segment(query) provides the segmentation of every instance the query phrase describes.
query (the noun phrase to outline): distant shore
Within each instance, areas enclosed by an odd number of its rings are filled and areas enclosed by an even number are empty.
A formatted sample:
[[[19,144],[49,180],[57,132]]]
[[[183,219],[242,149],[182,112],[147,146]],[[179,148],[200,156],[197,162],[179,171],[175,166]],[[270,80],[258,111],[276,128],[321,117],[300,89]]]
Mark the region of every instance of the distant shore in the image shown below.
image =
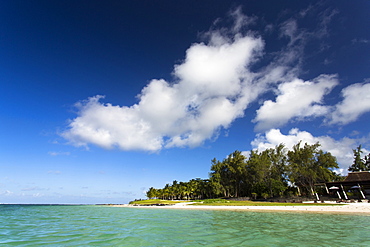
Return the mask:
[[[322,213],[329,213],[352,214],[363,214],[370,215],[370,203],[349,203],[333,205],[311,205],[283,206],[221,206],[193,205],[185,203],[179,203],[174,205],[156,206],[136,206],[127,204],[119,205],[111,205],[109,206],[118,207],[143,208],[151,208],[156,209],[160,208],[171,209],[195,209],[214,210],[218,210],[253,211],[278,211],[283,212]]]

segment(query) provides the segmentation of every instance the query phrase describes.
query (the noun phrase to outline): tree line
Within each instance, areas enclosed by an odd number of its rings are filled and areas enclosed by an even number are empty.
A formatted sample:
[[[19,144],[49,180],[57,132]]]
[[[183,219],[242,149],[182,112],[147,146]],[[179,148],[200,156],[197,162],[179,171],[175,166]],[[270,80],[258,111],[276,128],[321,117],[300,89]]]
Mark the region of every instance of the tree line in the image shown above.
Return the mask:
[[[341,180],[344,178],[335,173],[334,169],[339,167],[336,158],[329,152],[325,152],[320,149],[321,144],[317,143],[312,145],[299,143],[293,146],[292,150],[287,150],[283,144],[278,145],[260,152],[254,150],[250,151],[248,157],[240,151],[235,151],[221,161],[215,158],[211,160],[211,166],[208,179],[202,179],[198,178],[185,182],[179,182],[175,180],[172,184],[166,184],[164,188],[158,189],[151,187],[146,194],[149,199],[155,198],[172,200],[179,199],[202,199],[224,197],[229,198],[234,197],[267,198],[279,196],[305,195],[307,196],[314,195],[315,191],[314,184]],[[358,157],[362,153],[360,145],[354,152],[354,163],[349,169],[349,171],[370,170],[370,154],[363,159]]]

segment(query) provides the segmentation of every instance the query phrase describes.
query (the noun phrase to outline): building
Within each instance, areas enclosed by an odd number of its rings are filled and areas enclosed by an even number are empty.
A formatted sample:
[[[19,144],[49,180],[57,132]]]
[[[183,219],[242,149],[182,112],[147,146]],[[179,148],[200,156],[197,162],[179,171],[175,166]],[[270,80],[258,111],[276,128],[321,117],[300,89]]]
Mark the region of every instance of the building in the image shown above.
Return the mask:
[[[335,194],[339,199],[343,199],[347,200],[352,199],[370,199],[370,171],[363,171],[361,172],[355,172],[349,173],[347,177],[342,181],[333,182],[329,182],[325,183],[325,188],[328,194]]]

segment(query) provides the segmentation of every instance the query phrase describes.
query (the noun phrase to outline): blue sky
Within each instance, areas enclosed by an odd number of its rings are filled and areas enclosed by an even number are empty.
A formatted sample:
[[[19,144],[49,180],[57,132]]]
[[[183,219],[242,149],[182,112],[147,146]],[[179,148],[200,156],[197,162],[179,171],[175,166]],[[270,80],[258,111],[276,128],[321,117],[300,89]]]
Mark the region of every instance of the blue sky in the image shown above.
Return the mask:
[[[366,154],[370,148],[368,123],[370,119],[370,62],[369,1],[361,0],[353,2],[342,1],[190,1],[1,1],[0,6],[0,80],[2,88],[0,123],[0,203],[125,203],[136,198],[145,198],[144,192],[151,186],[159,188],[174,180],[187,181],[193,178],[207,178],[212,158],[221,160],[234,151],[262,150],[283,143],[290,148],[299,141],[322,144],[322,149],[336,156],[340,165],[339,172],[345,172],[352,161],[352,149],[361,144]]]

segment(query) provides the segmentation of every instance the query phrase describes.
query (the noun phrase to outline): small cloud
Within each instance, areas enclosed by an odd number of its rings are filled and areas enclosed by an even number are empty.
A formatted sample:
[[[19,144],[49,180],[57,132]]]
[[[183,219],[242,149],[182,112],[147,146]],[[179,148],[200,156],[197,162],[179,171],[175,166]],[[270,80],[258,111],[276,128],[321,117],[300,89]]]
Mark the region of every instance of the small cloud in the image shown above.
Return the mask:
[[[247,158],[250,156],[251,152],[252,151],[242,151],[242,155],[246,157]]]
[[[0,194],[0,195],[9,196],[13,194],[15,194],[11,191],[7,190],[1,193]]]
[[[273,32],[275,28],[272,24],[269,24],[265,26],[265,30],[263,30],[267,33],[272,33]]]
[[[39,188],[37,187],[27,187],[29,188],[24,188],[20,190],[22,191],[30,191],[39,190]]]
[[[323,97],[330,92],[332,88],[336,86],[338,82],[336,75],[321,75],[311,81],[304,81],[300,79],[295,79],[290,82],[286,82],[279,85],[275,102],[267,99],[257,112],[257,115],[253,122],[257,122],[256,129],[259,130],[266,130],[282,126],[292,119],[300,120],[304,120],[308,118],[317,117],[327,114],[329,108],[322,104]]]
[[[353,39],[352,41],[352,45],[353,44],[359,43],[366,44],[370,43],[370,40],[361,38],[359,39],[355,38],[357,39]]]
[[[55,170],[51,170],[46,173],[51,174],[58,175],[62,173],[62,172],[57,170],[53,171]]]
[[[347,124],[356,121],[359,117],[365,113],[370,112],[370,84],[368,79],[365,79],[364,83],[359,83],[353,84],[343,89],[342,92],[343,100],[336,105],[335,109],[329,117],[328,124]]]
[[[356,130],[354,130],[348,135],[352,136],[356,136],[360,135],[360,132]]]
[[[324,65],[327,65],[332,63],[332,61],[328,59],[325,59],[324,61]]]
[[[310,4],[307,8],[300,11],[299,14],[301,17],[305,17],[310,11],[312,11],[313,8],[315,8],[311,5]]]
[[[59,152],[51,151],[47,153],[51,156],[54,156],[67,155],[67,156],[70,155],[70,152]]]

